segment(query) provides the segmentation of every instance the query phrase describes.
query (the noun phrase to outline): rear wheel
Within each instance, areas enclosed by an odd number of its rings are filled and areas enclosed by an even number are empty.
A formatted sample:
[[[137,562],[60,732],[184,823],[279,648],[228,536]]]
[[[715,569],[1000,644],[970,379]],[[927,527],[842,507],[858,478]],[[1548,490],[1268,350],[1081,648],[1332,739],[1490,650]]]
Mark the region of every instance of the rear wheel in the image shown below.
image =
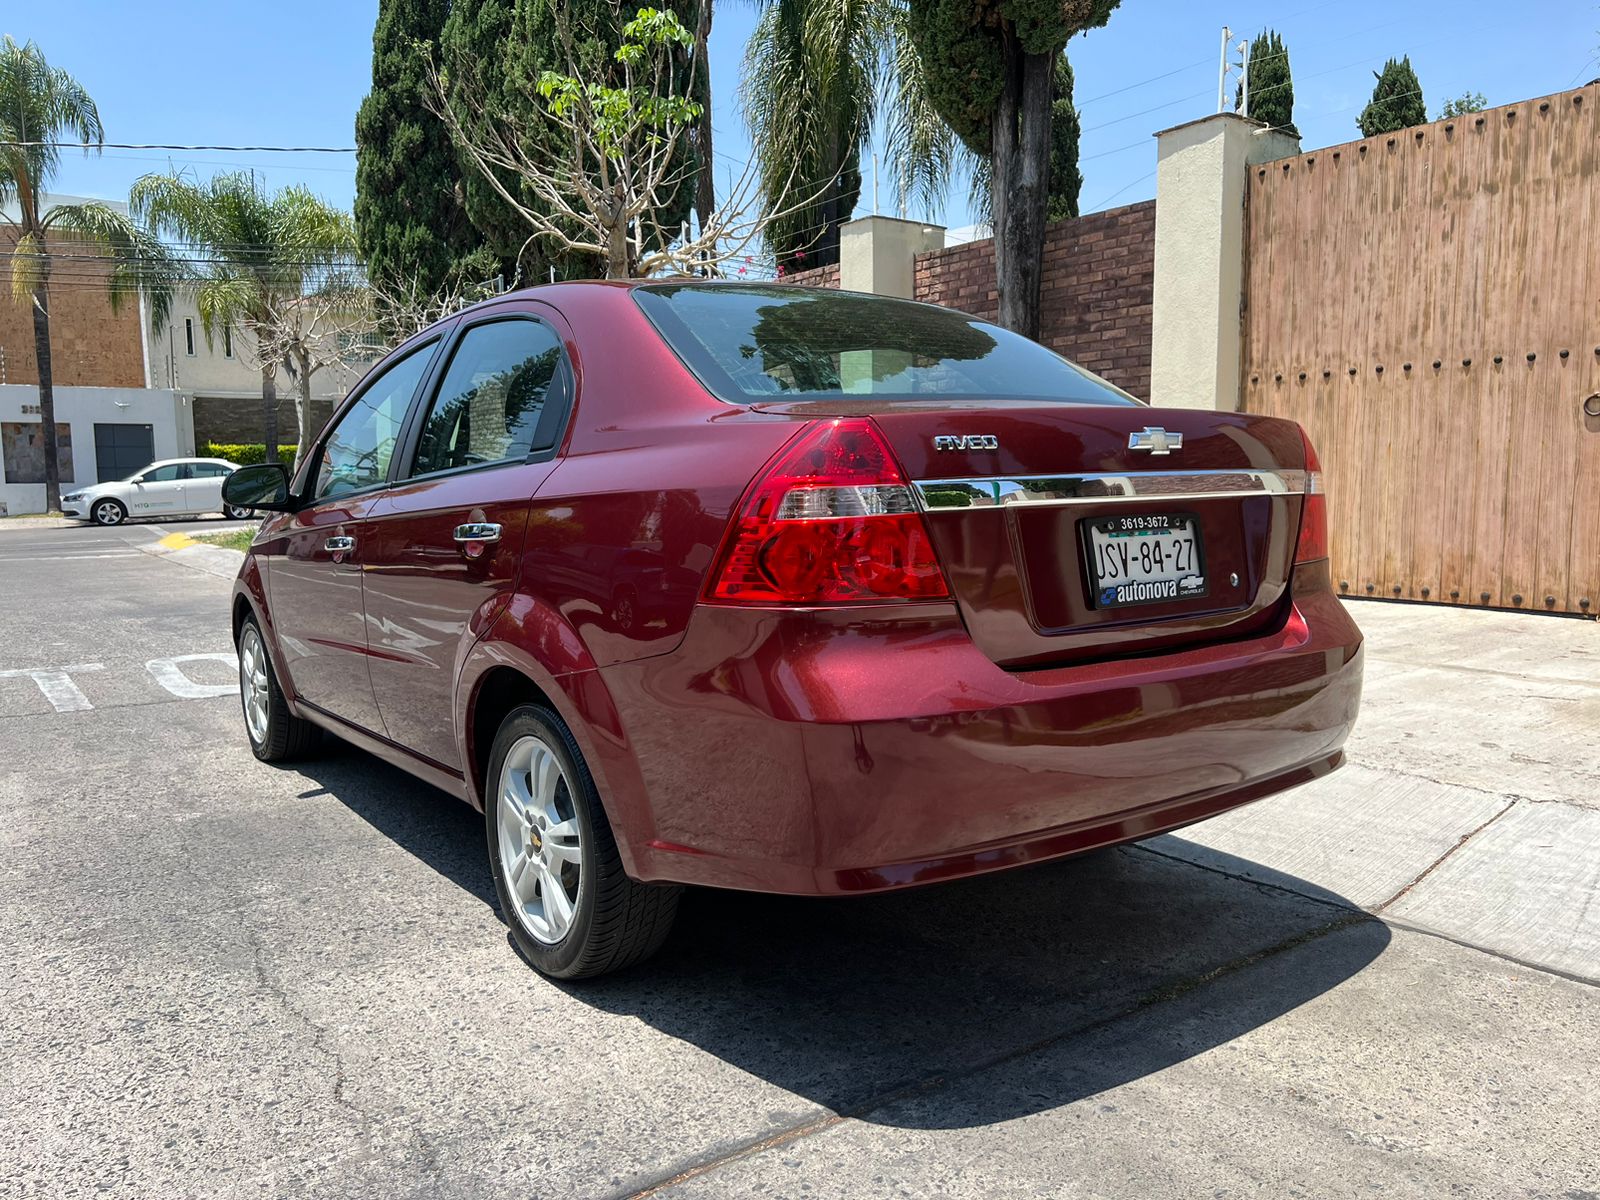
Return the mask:
[[[539,971],[555,978],[572,979],[609,973],[643,960],[656,951],[670,931],[681,889],[674,886],[641,884],[627,878],[591,775],[570,732],[555,713],[539,705],[516,707],[504,720],[493,744],[486,779],[485,816],[488,851],[500,907],[519,953]]]
[[[94,502],[91,509],[91,517],[94,523],[103,526],[112,526],[119,525],[125,521],[127,516],[127,511],[121,503],[113,499],[103,499]]]
[[[237,646],[243,711],[251,749],[257,758],[266,762],[287,762],[303,757],[316,746],[321,733],[316,726],[292,714],[279,685],[256,620],[252,615],[242,625]]]
[[[226,518],[236,520],[243,520],[248,518],[251,514],[252,510],[246,508],[230,505],[225,505],[223,511]]]

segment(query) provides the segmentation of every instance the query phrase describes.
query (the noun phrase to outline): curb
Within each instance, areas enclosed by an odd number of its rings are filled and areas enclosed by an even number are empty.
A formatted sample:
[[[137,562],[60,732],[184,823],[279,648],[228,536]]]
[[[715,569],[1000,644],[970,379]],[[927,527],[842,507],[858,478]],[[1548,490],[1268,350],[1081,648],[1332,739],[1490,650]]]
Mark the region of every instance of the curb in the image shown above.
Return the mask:
[[[237,575],[245,558],[244,552],[199,542],[180,532],[163,537],[154,543],[137,544],[137,548],[143,552],[211,575],[231,580]]]

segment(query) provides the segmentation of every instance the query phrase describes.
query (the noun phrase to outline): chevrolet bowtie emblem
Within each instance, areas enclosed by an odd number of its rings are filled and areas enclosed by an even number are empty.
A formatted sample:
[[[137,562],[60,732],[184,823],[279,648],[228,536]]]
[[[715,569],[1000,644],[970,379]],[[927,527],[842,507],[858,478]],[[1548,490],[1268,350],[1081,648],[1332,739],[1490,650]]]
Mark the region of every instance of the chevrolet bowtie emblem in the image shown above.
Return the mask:
[[[1160,427],[1146,427],[1140,432],[1130,432],[1128,442],[1128,449],[1148,452],[1154,455],[1163,456],[1182,448],[1183,436],[1181,432],[1170,432]]]

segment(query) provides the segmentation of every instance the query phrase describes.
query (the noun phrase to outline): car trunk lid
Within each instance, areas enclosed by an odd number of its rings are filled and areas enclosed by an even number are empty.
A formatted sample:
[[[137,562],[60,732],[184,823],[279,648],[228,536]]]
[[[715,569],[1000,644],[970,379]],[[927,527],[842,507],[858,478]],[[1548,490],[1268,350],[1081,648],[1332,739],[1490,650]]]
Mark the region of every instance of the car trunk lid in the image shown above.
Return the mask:
[[[1246,636],[1281,620],[1293,563],[1304,483],[1305,450],[1294,422],[1234,413],[1097,404],[876,401],[865,398],[758,405],[765,412],[817,419],[870,415],[912,479],[938,556],[974,642],[997,663],[1018,670],[1173,649],[1198,642]],[[1141,553],[1160,581],[1137,585]]]

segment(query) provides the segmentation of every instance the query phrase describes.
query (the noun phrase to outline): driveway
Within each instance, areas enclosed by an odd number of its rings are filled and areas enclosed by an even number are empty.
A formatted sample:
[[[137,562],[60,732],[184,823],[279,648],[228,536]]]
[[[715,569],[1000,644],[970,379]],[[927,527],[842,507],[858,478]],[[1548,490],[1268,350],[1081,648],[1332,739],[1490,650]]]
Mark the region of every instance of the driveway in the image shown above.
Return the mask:
[[[516,960],[495,913],[478,816],[385,765],[337,744],[293,771],[256,764],[240,730],[227,633],[227,580],[156,550],[176,526],[0,530],[0,1191],[8,1195],[786,1196],[1318,1197],[1371,1196],[1592,1197],[1600,1188],[1600,878],[1600,632],[1592,622],[1363,603],[1352,608],[1368,636],[1368,699],[1347,770],[1302,790],[1137,846],[919,892],[833,903],[696,891],[660,958],[624,976],[573,987],[546,982]]]

